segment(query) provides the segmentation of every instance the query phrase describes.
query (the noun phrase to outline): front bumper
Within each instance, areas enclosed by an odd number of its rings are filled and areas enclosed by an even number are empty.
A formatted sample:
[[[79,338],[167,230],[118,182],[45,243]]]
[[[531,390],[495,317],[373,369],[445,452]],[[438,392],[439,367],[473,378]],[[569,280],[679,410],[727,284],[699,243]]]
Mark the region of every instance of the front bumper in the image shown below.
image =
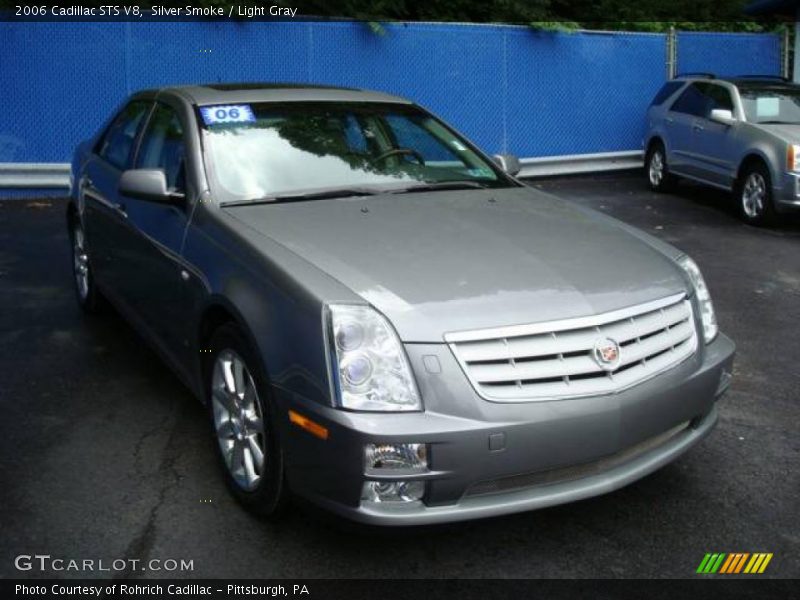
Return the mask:
[[[715,425],[717,418],[715,402],[729,386],[735,345],[723,334],[680,365],[644,383],[615,394],[585,398],[507,404],[489,403],[473,391],[446,345],[410,344],[406,348],[425,402],[425,412],[406,414],[351,413],[322,407],[275,390],[280,406],[302,411],[329,429],[328,440],[317,439],[287,424],[282,434],[286,450],[286,471],[290,487],[300,495],[344,517],[373,525],[421,525],[496,516],[575,501],[616,490],[666,465],[701,440]],[[363,451],[366,443],[428,443],[430,472],[407,477],[428,482],[424,500],[410,503],[361,503],[361,492],[365,477]]]
[[[775,208],[777,212],[782,213],[800,211],[800,174],[790,173],[784,173],[773,190]]]

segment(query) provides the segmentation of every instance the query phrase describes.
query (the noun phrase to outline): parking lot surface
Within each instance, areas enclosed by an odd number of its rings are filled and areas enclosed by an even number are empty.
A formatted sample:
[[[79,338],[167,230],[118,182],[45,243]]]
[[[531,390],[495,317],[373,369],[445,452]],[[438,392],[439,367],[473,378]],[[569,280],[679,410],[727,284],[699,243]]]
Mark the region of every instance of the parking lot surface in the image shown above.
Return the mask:
[[[279,523],[264,522],[245,513],[228,495],[214,459],[205,411],[123,320],[113,312],[97,318],[83,317],[74,301],[63,199],[11,200],[0,202],[0,351],[3,361],[0,383],[0,480],[0,577],[43,576],[38,572],[18,572],[14,567],[15,555],[41,553],[69,559],[192,559],[194,571],[166,574],[199,577],[355,577],[406,578],[445,577],[691,577],[706,552],[774,552],[774,557],[763,577],[800,577],[800,368],[800,224],[796,218],[774,229],[755,229],[737,222],[726,194],[687,184],[668,196],[648,192],[639,173],[537,181],[531,185],[582,203],[637,226],[685,250],[699,263],[711,290],[722,330],[738,344],[734,383],[720,404],[720,423],[708,439],[673,464],[618,492],[569,505],[501,518],[425,529],[392,531],[352,528],[307,507],[296,507]],[[134,570],[111,575],[159,578],[166,573]],[[87,576],[93,573],[47,572],[51,576]]]

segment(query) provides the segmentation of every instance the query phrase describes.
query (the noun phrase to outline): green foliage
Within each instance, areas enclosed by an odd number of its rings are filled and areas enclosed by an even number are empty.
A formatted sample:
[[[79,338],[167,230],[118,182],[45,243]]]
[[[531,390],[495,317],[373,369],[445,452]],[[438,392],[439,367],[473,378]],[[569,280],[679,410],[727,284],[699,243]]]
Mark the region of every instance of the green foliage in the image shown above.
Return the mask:
[[[534,22],[530,23],[530,27],[536,30],[540,31],[553,32],[572,33],[580,29],[580,24],[573,21],[545,21],[543,22]]]

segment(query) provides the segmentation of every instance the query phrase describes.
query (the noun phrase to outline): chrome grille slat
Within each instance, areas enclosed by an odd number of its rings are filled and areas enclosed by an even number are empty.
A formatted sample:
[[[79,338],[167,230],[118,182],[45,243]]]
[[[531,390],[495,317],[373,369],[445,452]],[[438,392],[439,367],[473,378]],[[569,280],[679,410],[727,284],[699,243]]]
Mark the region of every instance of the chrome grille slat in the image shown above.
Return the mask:
[[[507,363],[500,365],[470,365],[472,377],[479,383],[485,383],[560,377],[591,372],[603,373],[602,368],[587,355],[561,359],[540,360],[515,364]]]
[[[532,401],[613,393],[641,382],[684,361],[696,351],[698,340],[691,303],[682,293],[655,302],[595,316],[489,330],[448,334],[445,338],[476,391],[486,399],[503,402]],[[620,361],[609,372],[592,357],[596,341],[610,337],[620,345]]]

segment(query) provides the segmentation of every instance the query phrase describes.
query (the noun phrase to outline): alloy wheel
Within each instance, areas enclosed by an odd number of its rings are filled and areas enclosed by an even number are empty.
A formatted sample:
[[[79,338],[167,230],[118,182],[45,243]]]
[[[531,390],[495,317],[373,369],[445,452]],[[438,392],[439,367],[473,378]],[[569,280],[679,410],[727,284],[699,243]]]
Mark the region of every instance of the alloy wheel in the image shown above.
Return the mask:
[[[89,263],[88,256],[85,249],[85,241],[83,232],[81,226],[75,226],[73,233],[73,263],[75,280],[79,296],[84,301],[88,298],[89,290]]]
[[[742,204],[742,208],[746,216],[750,218],[757,218],[761,216],[764,211],[767,191],[765,179],[761,173],[753,172],[748,175],[743,186],[741,200]]]
[[[664,177],[664,163],[663,156],[660,150],[655,150],[651,156],[648,170],[649,180],[653,187],[658,187],[661,183]]]
[[[232,350],[227,349],[219,353],[215,361],[212,379],[212,406],[215,431],[225,464],[230,474],[238,486],[245,491],[252,491],[257,488],[265,471],[266,455],[265,431],[261,406],[253,378],[242,358]]]

